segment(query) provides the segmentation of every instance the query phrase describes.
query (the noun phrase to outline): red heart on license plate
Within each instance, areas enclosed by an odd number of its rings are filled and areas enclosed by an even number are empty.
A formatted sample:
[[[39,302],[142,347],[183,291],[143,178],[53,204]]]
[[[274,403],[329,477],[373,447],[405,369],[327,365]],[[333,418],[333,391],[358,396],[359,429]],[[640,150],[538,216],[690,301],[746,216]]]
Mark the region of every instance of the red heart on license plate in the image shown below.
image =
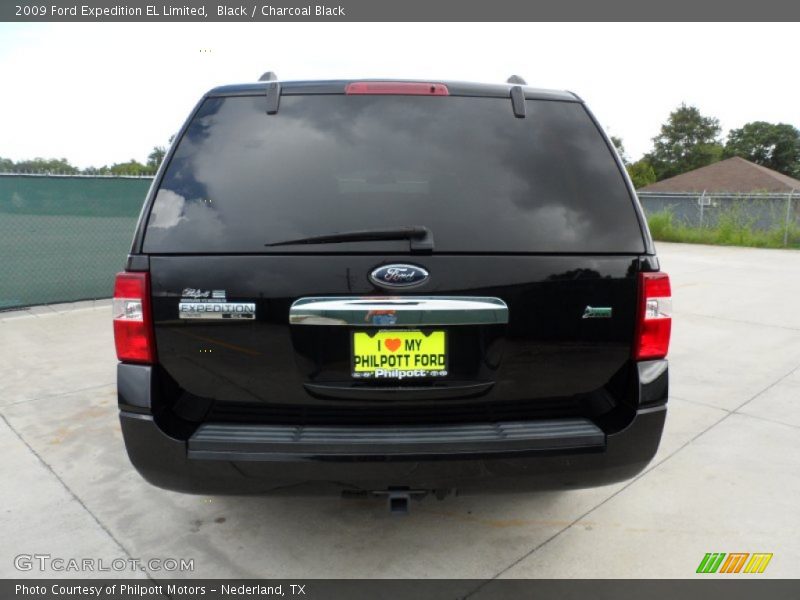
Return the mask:
[[[393,352],[397,351],[401,345],[401,340],[398,338],[394,338],[392,339],[385,339],[384,343],[387,349]]]

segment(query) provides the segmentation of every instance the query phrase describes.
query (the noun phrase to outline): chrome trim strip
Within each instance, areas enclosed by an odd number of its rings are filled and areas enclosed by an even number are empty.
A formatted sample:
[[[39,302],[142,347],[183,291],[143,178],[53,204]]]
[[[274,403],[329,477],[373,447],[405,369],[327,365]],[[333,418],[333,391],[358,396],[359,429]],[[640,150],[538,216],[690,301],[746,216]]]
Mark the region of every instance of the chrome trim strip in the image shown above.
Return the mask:
[[[443,296],[396,296],[392,297],[303,297],[294,302],[289,310],[289,323],[296,325],[317,325],[362,327],[389,326],[399,327],[408,326],[480,325],[491,324],[506,324],[508,320],[508,307],[504,301],[495,297]]]

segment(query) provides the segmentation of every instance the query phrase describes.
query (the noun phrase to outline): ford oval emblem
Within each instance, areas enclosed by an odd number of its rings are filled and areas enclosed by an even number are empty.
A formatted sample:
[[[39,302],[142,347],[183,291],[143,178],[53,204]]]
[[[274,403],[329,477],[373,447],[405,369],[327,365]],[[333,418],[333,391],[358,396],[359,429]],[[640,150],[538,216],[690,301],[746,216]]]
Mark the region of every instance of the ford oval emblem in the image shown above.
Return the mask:
[[[426,281],[429,276],[428,271],[418,266],[407,264],[389,264],[374,269],[370,274],[370,280],[375,284],[386,287],[411,287],[419,285]]]

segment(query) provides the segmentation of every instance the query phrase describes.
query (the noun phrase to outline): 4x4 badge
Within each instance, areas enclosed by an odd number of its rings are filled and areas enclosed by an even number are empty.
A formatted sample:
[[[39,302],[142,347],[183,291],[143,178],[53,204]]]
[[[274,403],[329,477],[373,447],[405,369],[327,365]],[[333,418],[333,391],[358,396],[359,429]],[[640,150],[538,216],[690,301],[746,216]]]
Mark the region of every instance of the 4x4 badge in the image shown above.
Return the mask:
[[[419,285],[428,279],[429,275],[428,271],[421,267],[408,264],[389,264],[374,269],[370,274],[370,280],[375,284],[386,287],[411,287]]]

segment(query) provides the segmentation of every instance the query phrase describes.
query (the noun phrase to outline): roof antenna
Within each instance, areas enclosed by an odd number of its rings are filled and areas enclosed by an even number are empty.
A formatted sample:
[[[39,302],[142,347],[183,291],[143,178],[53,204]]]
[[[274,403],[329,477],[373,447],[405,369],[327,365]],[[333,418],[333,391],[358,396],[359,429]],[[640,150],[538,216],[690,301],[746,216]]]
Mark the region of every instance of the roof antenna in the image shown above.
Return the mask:
[[[521,77],[517,75],[512,75],[507,79],[506,83],[518,85],[527,85],[527,83],[524,78]]]
[[[263,73],[259,79],[259,81],[276,81],[277,79],[277,75],[272,71],[268,71]]]

